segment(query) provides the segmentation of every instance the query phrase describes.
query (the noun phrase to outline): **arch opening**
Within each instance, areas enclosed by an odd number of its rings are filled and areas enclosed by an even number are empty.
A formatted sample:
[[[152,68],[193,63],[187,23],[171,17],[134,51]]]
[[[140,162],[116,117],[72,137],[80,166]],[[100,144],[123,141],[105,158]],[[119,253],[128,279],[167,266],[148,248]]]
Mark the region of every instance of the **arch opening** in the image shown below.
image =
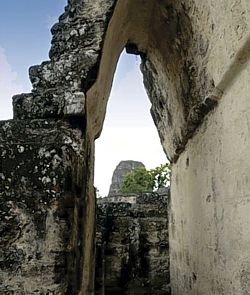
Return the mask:
[[[102,134],[95,142],[95,185],[98,191],[97,200],[96,241],[95,294],[128,294],[132,292],[138,294],[170,294],[169,287],[169,281],[168,222],[168,188],[163,189],[159,192],[155,193],[149,190],[145,190],[140,193],[136,191],[123,192],[121,189],[124,175],[135,168],[146,166],[147,169],[156,167],[167,162],[167,158],[162,149],[157,131],[150,114],[150,103],[142,83],[142,75],[139,69],[139,58],[122,52],[117,67],[105,118]],[[159,260],[161,276],[159,277],[156,271]],[[151,251],[154,251],[154,256],[150,255]],[[160,237],[155,239],[154,236]]]
[[[92,161],[89,160],[91,173],[88,180],[89,188],[87,195],[93,198],[95,194],[92,188],[94,180],[94,142],[101,134],[114,74],[119,57],[124,47],[130,53],[139,54],[142,60],[141,66],[145,87],[152,105],[151,112],[160,137],[162,146],[170,162],[176,162],[179,156],[184,150],[188,140],[202,122],[204,117],[216,105],[216,100],[210,95],[214,90],[214,82],[207,69],[200,67],[200,59],[204,59],[207,53],[208,40],[193,25],[187,12],[188,8],[181,2],[162,1],[154,0],[145,2],[138,0],[136,1],[117,1],[114,11],[106,32],[99,64],[99,68],[95,82],[86,94],[87,137]],[[200,43],[194,48],[194,43]],[[138,17],[137,11],[141,12]],[[198,40],[195,34],[199,36]]]
[[[93,184],[94,178],[94,141],[101,134],[113,78],[118,59],[124,47],[130,52],[141,56],[144,81],[152,106],[152,114],[159,133],[162,145],[170,160],[175,163],[172,183],[171,218],[172,284],[175,289],[174,293],[206,292],[203,287],[209,286],[210,290],[222,290],[216,279],[221,267],[221,256],[226,268],[244,272],[248,266],[232,263],[228,250],[228,243],[219,243],[218,234],[233,237],[245,250],[247,226],[245,211],[247,207],[239,209],[237,217],[232,214],[232,208],[238,206],[238,200],[248,196],[248,187],[241,175],[249,175],[249,167],[244,159],[250,155],[246,147],[249,129],[245,122],[250,118],[245,111],[250,103],[244,90],[248,84],[249,38],[246,34],[249,23],[238,25],[238,18],[232,18],[231,14],[239,10],[244,15],[247,11],[247,4],[231,6],[221,2],[192,0],[184,1],[154,0],[107,0],[89,1],[71,1],[59,21],[52,29],[53,36],[50,60],[30,69],[30,76],[33,86],[32,93],[19,95],[14,98],[14,119],[9,122],[2,122],[1,145],[5,158],[1,158],[1,167],[6,175],[1,180],[4,185],[2,202],[12,204],[14,210],[3,207],[9,217],[4,221],[12,231],[6,231],[6,241],[20,241],[13,238],[19,235],[18,230],[11,222],[21,217],[24,226],[29,219],[32,235],[27,236],[33,243],[33,255],[20,254],[20,258],[30,256],[39,271],[34,275],[40,278],[46,271],[40,261],[41,254],[35,255],[41,240],[44,246],[55,238],[57,253],[55,257],[54,247],[44,247],[41,252],[52,269],[56,269],[56,276],[51,271],[48,281],[52,289],[67,289],[67,293],[91,294],[93,285],[95,204]],[[225,210],[231,221],[221,218],[214,224],[214,212],[219,212],[228,201],[228,195],[233,196]],[[230,281],[239,284],[239,280],[225,272],[226,277],[221,276],[226,292],[232,289]],[[28,293],[34,290],[49,291],[39,278],[36,285],[24,287]],[[215,106],[222,93],[226,97],[203,123],[203,118]],[[11,268],[6,271],[6,282],[14,276]],[[241,257],[248,262],[248,253],[242,250]],[[238,256],[237,248],[231,242],[230,249]],[[31,263],[27,258],[21,267],[25,268]],[[242,227],[241,237],[236,229],[236,224]],[[225,11],[223,16],[217,13],[223,6]],[[20,284],[25,285],[23,278],[18,277]],[[62,258],[58,268],[57,257]],[[16,261],[18,268],[20,260],[18,256]],[[241,173],[231,173],[232,169]],[[34,238],[39,235],[39,242]],[[4,258],[12,257],[11,253]],[[239,156],[235,158],[235,150]],[[202,127],[195,133],[198,126]],[[43,219],[35,218],[42,215]]]
[[[135,1],[118,1],[116,5],[105,36],[96,82],[86,93],[86,107],[89,137],[94,139],[99,137],[102,129],[109,95],[117,62],[124,46],[128,52],[140,55],[142,59],[142,69],[145,87],[152,104],[152,115],[158,130],[163,148],[170,161],[175,162],[197,127],[202,121],[204,117],[214,106],[216,102],[211,95],[214,89],[214,82],[207,71],[199,68],[199,59],[207,54],[204,48],[199,48],[200,52],[193,48],[194,28],[186,12],[187,7],[178,2],[174,4],[168,1],[151,0],[146,3],[140,0]],[[204,38],[200,42],[205,45],[208,41]],[[137,10],[141,12],[138,17]],[[163,37],[162,32],[167,32]]]
[[[150,111],[151,105],[142,82],[143,78],[139,68],[140,58],[134,55],[128,54],[123,51],[119,59],[113,83],[104,123],[103,131],[100,137],[95,141],[95,185],[102,197],[107,196],[112,174],[119,162],[123,160],[132,160],[139,161],[146,165],[147,169],[151,169],[167,162],[167,158],[162,149],[156,127],[154,125]]]

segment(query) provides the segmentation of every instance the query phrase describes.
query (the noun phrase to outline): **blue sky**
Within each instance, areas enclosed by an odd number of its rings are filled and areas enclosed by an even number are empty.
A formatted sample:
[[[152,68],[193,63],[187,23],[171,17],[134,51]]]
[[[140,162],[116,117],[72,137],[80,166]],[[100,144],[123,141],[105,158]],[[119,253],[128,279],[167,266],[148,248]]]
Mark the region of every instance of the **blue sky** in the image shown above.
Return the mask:
[[[1,1],[0,20],[0,47],[4,49],[9,64],[11,65],[12,71],[17,73],[16,82],[22,85],[25,89],[30,88],[30,84],[28,78],[28,69],[30,65],[42,63],[40,62],[48,59],[48,53],[50,46],[51,35],[50,32],[50,27],[62,12],[66,4],[66,0],[9,0],[5,1]]]
[[[96,153],[95,184],[103,197],[107,194],[113,171],[120,160],[140,160],[150,169],[162,163],[166,162],[166,158],[162,150],[156,129],[150,115],[150,104],[142,84],[142,76],[139,70],[139,57],[128,55],[123,52],[119,61],[109,102],[106,118],[102,135],[96,142]],[[10,119],[12,115],[12,106],[11,97],[15,94],[23,92],[29,92],[31,86],[28,77],[28,68],[32,65],[39,64],[43,61],[48,59],[48,54],[51,39],[50,28],[57,20],[59,16],[63,11],[67,0],[9,0],[1,2],[0,19],[0,119]]]

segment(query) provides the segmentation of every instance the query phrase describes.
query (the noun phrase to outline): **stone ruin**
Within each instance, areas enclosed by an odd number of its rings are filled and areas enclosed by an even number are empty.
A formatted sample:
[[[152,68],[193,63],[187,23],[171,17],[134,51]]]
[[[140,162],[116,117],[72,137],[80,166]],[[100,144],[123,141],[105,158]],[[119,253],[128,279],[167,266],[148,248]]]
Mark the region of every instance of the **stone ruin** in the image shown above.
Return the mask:
[[[126,175],[131,172],[140,167],[145,167],[143,163],[136,161],[126,160],[128,161],[121,161],[114,170],[110,187],[109,194],[107,197],[97,199],[96,257],[95,278],[95,295],[140,295],[152,294],[157,295],[170,295],[169,242],[168,228],[169,192],[169,188],[167,187],[159,192],[147,192],[138,194],[134,193],[123,193],[120,191]]]
[[[250,197],[250,147],[249,127],[250,117],[249,81],[250,77],[249,59],[250,55],[250,2],[246,0],[148,0],[68,0],[68,4],[58,23],[53,26],[50,60],[30,68],[29,74],[33,87],[31,93],[18,95],[13,98],[14,119],[0,122],[0,220],[0,294],[38,295],[67,294],[87,295],[94,293],[95,247],[95,196],[93,184],[94,168],[94,140],[101,134],[107,103],[118,58],[124,48],[130,53],[140,55],[142,60],[141,68],[144,78],[144,84],[152,105],[151,112],[164,149],[172,165],[171,194],[169,213],[170,279],[172,295],[214,295],[231,294],[244,295],[250,293],[250,229],[249,225]]]
[[[143,167],[145,167],[146,166],[142,163],[137,161],[127,160],[126,161],[122,161],[118,164],[113,173],[112,177],[112,181],[110,187],[108,196],[110,197],[113,196],[117,196],[117,194],[119,194],[124,181],[126,175],[131,172],[138,168]]]
[[[157,295],[170,295],[169,252],[168,221],[168,210],[169,198],[168,191],[165,192],[161,194],[153,193],[145,193],[138,195],[134,195],[135,200],[132,204],[130,200],[126,201],[126,195],[122,201],[111,202],[110,197],[101,202],[98,199],[97,208],[96,256],[95,287],[95,295],[116,295],[120,294],[129,295],[148,295],[152,294]]]

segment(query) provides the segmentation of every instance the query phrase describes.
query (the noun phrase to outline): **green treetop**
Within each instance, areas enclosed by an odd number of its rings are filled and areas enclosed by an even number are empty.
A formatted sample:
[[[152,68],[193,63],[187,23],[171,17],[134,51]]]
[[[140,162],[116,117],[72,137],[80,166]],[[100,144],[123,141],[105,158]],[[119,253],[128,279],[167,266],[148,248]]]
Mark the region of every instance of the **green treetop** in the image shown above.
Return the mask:
[[[121,188],[121,192],[126,193],[131,193],[150,192],[155,191],[161,188],[166,187],[169,185],[171,167],[169,163],[168,163],[160,165],[160,166],[153,169],[147,170],[146,168],[142,167],[136,169],[132,172],[128,173],[125,178],[124,182]]]

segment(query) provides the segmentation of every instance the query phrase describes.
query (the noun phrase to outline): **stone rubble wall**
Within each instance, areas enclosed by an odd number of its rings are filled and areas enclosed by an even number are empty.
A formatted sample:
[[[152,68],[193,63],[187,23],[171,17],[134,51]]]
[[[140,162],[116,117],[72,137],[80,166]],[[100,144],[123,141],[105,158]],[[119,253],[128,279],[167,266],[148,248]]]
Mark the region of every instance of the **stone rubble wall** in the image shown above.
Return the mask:
[[[33,119],[50,117],[55,118],[67,116],[83,116],[85,113],[85,97],[86,93],[95,81],[97,74],[105,32],[109,20],[116,0],[99,0],[94,2],[87,0],[69,0],[64,13],[59,17],[59,22],[54,25],[51,30],[52,36],[52,45],[49,53],[50,61],[46,61],[39,65],[30,67],[29,72],[30,80],[33,87],[31,93],[13,96],[14,119]]]
[[[5,121],[0,123],[1,130],[0,137],[0,204],[1,233],[0,246],[0,294],[67,294],[75,280],[74,275],[78,262],[81,257],[81,250],[77,244],[81,243],[82,233],[78,232],[79,216],[83,208],[79,209],[79,202],[83,192],[82,179],[86,170],[84,159],[84,141],[80,129],[73,129],[67,122],[51,120],[39,120]]]
[[[134,193],[119,193],[119,194],[97,199],[98,204],[109,202],[122,202],[129,203],[133,204],[136,203],[137,197],[138,195]]]
[[[29,75],[33,87],[31,93],[17,95],[13,97],[14,120],[0,122],[0,199],[1,207],[0,217],[1,221],[0,260],[0,294],[25,295],[55,295],[92,294],[94,286],[94,250],[95,199],[90,178],[91,164],[91,145],[86,135],[85,94],[96,78],[105,32],[115,1],[107,1],[69,0],[64,12],[52,29],[52,45],[49,55],[51,59],[29,69]]]
[[[95,295],[110,295],[121,294],[134,295],[141,294],[170,295],[169,266],[168,214],[168,208],[169,196],[155,193],[146,193],[137,196],[135,204],[120,202],[113,202],[107,201],[99,203],[97,207],[96,264]]]

